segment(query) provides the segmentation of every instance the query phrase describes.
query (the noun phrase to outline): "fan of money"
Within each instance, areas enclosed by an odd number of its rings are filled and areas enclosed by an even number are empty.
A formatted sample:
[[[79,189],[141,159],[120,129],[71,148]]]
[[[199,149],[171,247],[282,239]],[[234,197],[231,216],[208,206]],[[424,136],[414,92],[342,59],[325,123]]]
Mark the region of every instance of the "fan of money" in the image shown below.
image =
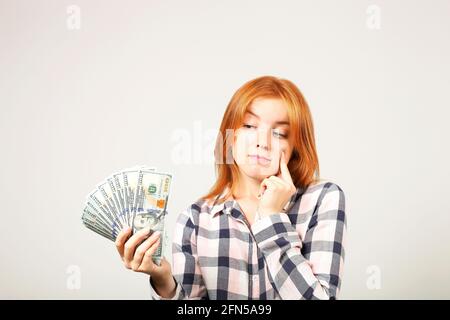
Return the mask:
[[[85,227],[114,242],[117,236],[122,229],[128,226],[132,228],[134,233],[146,227],[150,227],[151,232],[160,231],[162,236],[160,245],[153,256],[153,260],[159,264],[161,259],[165,232],[164,224],[170,190],[172,175],[167,173],[157,172],[155,167],[137,166],[114,173],[99,184],[87,197],[82,216],[82,221]]]

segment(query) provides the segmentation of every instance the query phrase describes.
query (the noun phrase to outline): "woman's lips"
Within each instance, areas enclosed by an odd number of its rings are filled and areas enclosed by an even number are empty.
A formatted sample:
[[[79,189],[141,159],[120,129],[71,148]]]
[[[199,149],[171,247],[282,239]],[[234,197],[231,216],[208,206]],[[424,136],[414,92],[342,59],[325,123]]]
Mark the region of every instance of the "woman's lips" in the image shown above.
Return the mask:
[[[259,164],[263,165],[267,165],[270,164],[271,160],[262,156],[254,155],[249,155],[250,158],[255,161]]]

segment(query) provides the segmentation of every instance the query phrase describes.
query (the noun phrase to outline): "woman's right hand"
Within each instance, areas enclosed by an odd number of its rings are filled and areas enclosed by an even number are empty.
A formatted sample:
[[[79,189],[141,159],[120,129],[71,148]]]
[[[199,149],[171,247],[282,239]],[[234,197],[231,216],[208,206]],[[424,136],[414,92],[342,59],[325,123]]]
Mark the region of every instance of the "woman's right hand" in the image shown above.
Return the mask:
[[[126,268],[138,272],[146,273],[151,276],[152,280],[160,296],[164,291],[165,295],[172,293],[175,289],[176,285],[173,279],[170,265],[164,257],[159,266],[153,262],[152,256],[157,249],[160,243],[160,232],[154,232],[149,238],[150,228],[145,228],[139,231],[130,237],[132,230],[130,227],[126,227],[118,235],[115,243],[118,251]]]

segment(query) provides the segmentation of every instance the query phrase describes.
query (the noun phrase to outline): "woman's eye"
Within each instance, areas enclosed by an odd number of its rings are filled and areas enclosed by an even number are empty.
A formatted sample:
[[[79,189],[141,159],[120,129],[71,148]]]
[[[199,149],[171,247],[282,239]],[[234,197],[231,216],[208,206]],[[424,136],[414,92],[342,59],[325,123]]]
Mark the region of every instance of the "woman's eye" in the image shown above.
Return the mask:
[[[273,132],[276,137],[285,139],[286,137],[287,139],[287,135],[285,134],[283,134],[279,132],[273,131],[275,132]]]
[[[273,130],[273,135],[278,138],[286,139],[287,138],[287,134],[284,134],[280,132],[274,131]],[[253,125],[247,124],[243,124],[243,127],[249,129],[256,128],[258,127]]]

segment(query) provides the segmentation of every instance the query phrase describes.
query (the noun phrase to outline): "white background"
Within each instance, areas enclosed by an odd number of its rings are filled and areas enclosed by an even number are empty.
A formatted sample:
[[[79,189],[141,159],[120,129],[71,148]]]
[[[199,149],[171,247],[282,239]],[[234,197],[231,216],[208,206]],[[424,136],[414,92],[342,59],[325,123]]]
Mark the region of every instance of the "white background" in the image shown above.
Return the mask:
[[[450,154],[448,148],[450,95],[450,1],[218,1],[10,1],[0,0],[0,192],[2,205],[0,228],[0,299],[149,299],[147,276],[129,271],[123,267],[113,244],[84,228],[80,220],[84,198],[94,186],[112,172],[138,164],[152,165],[174,175],[169,211],[169,229],[182,210],[208,191],[214,180],[214,167],[207,156],[194,159],[194,154],[208,155],[214,140],[210,133],[218,129],[224,110],[232,95],[244,82],[262,75],[273,75],[292,80],[305,95],[313,115],[322,177],[338,184],[345,192],[348,223],[348,241],[341,299],[450,299],[450,248],[448,187]],[[80,29],[71,29],[71,14],[66,11],[71,4],[81,9]],[[71,265],[80,270],[81,288],[73,290],[67,284],[71,275]],[[185,149],[186,160],[180,163],[174,155],[181,145]],[[190,137],[191,142],[181,144],[176,138],[180,132]]]

